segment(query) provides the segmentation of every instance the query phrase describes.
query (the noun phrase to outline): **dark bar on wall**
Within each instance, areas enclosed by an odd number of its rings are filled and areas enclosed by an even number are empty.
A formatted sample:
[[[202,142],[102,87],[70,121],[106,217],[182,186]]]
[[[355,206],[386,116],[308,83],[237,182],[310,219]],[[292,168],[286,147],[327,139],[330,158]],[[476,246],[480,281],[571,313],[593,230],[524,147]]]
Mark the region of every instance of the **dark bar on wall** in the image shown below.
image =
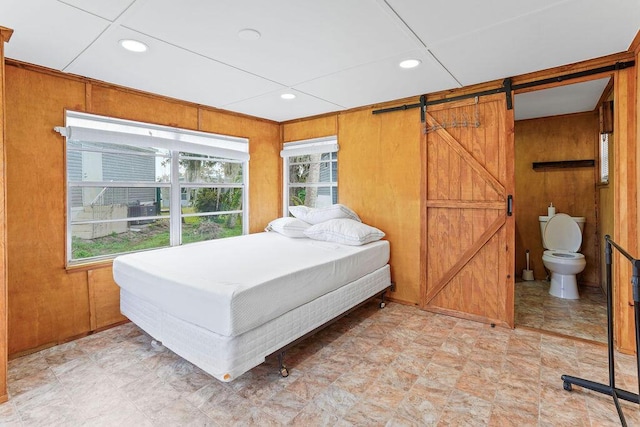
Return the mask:
[[[559,161],[537,162],[532,162],[532,168],[535,170],[562,169],[567,168],[576,168],[595,167],[595,160],[591,159],[586,160],[573,160]]]

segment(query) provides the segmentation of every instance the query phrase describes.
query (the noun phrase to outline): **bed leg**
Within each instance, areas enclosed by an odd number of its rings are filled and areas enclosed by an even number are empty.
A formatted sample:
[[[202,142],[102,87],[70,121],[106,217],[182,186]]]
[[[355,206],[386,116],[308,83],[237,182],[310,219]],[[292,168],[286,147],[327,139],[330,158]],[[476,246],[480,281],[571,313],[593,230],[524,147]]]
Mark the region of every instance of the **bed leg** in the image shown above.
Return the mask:
[[[285,378],[289,376],[289,372],[287,367],[284,364],[284,358],[285,352],[283,351],[278,354],[279,371],[281,376]]]
[[[380,295],[381,302],[380,300],[379,307],[380,309],[384,308],[386,305],[386,303],[384,299],[386,292],[386,291],[382,292]]]

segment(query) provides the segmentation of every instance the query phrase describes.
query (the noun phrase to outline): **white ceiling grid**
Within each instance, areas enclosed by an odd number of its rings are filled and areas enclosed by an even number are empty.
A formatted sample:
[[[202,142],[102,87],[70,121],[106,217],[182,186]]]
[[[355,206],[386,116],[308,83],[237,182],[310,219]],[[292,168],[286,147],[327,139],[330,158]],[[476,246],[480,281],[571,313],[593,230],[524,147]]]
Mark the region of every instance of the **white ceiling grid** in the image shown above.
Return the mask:
[[[7,57],[158,94],[274,120],[284,121],[488,81],[625,51],[640,27],[640,0],[484,0],[433,1],[415,0],[109,0],[3,0],[0,4],[0,25],[16,30],[6,49]],[[149,45],[149,51],[138,55],[123,50],[117,43],[122,38],[135,38]],[[524,118],[518,109],[541,112],[545,109],[526,107],[528,102],[544,102],[542,96],[517,96],[516,117]],[[423,62],[418,68],[407,70],[398,67],[399,60],[416,57]],[[244,40],[237,33],[249,27],[262,33],[258,40]],[[286,92],[298,95],[294,100],[284,101],[279,96]],[[570,89],[564,89],[559,102],[572,96]]]

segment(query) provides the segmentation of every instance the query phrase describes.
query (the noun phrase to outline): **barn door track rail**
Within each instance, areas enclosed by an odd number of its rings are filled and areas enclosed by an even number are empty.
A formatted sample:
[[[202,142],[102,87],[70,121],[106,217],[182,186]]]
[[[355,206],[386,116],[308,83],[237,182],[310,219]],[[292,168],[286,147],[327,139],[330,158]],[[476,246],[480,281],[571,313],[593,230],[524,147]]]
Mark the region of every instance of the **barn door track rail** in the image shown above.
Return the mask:
[[[440,99],[432,100],[428,101],[426,95],[420,96],[420,102],[411,104],[406,104],[399,106],[380,109],[371,111],[374,114],[380,114],[417,108],[421,108],[421,121],[425,123],[425,115],[426,107],[439,104],[500,93],[505,93],[507,106],[508,111],[513,109],[513,100],[512,93],[518,90],[570,80],[576,79],[598,74],[616,71],[635,66],[635,61],[627,61],[625,62],[618,62],[612,65],[600,67],[539,80],[513,85],[511,77],[504,79],[502,86],[498,88],[481,91]]]

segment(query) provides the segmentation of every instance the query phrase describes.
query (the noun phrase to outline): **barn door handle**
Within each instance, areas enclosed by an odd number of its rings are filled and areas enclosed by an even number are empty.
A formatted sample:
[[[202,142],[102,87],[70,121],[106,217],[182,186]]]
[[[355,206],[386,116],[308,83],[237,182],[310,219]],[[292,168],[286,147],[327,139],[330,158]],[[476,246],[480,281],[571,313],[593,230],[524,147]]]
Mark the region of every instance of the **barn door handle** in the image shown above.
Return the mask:
[[[507,198],[507,216],[512,216],[513,212],[513,197],[512,195],[508,195]]]

